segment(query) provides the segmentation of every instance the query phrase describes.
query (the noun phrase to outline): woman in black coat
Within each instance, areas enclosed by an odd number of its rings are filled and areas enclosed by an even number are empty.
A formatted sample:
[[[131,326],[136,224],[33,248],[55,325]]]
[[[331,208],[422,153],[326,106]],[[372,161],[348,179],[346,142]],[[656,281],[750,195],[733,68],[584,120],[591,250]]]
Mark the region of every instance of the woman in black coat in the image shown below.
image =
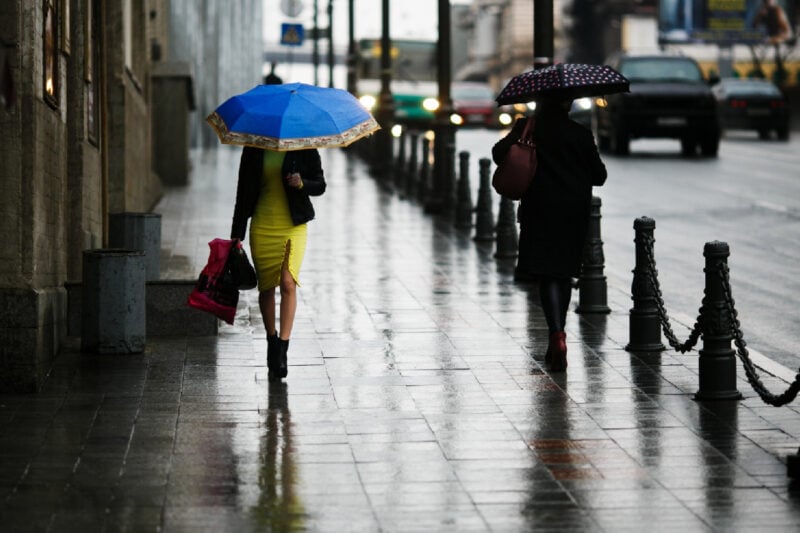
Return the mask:
[[[599,156],[592,133],[585,127],[568,118],[571,100],[539,99],[535,113],[534,138],[537,148],[537,170],[531,186],[521,200],[518,216],[520,227],[518,273],[526,278],[538,280],[541,303],[548,325],[550,336],[545,360],[551,371],[562,371],[566,369],[566,336],[564,329],[571,293],[571,279],[580,275],[582,255],[588,227],[593,186],[603,185],[607,176],[606,169]],[[509,148],[521,134],[527,119],[519,119],[507,136],[496,143],[492,151],[494,162],[499,165]]]

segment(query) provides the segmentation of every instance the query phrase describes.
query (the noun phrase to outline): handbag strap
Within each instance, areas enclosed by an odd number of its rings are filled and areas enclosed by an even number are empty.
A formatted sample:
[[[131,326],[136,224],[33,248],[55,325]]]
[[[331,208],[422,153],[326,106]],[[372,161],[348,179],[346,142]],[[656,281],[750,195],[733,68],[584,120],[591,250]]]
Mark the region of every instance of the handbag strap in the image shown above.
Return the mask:
[[[526,123],[523,130],[521,135],[518,141],[531,146],[535,149],[536,144],[533,138],[533,131],[535,127],[535,116],[527,117]]]

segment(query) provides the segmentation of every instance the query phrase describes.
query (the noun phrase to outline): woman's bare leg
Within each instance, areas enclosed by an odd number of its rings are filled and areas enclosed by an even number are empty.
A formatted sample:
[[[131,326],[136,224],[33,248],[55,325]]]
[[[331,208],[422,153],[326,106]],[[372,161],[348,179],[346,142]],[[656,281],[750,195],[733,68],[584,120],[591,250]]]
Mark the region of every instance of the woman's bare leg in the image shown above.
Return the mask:
[[[259,296],[259,306],[268,337],[276,334],[276,311],[275,288],[260,291]]]
[[[297,302],[297,284],[285,265],[281,273],[280,295],[281,293],[280,310],[280,338],[284,340],[290,339],[296,312]]]

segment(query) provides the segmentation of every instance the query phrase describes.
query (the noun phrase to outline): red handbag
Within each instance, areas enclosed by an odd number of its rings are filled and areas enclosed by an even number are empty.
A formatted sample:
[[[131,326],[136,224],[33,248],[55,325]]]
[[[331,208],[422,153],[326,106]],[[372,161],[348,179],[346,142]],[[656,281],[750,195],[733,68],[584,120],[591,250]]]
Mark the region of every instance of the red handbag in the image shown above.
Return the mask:
[[[229,324],[233,324],[239,297],[239,290],[228,271],[227,265],[230,253],[238,244],[231,240],[215,238],[209,244],[210,251],[208,262],[202,270],[198,280],[188,299],[187,305],[203,311],[211,313]]]
[[[493,174],[492,185],[498,194],[513,200],[520,200],[531,184],[537,168],[537,162],[536,145],[533,139],[533,134],[535,118],[531,116],[526,122],[521,135],[510,147],[504,159],[498,166]]]

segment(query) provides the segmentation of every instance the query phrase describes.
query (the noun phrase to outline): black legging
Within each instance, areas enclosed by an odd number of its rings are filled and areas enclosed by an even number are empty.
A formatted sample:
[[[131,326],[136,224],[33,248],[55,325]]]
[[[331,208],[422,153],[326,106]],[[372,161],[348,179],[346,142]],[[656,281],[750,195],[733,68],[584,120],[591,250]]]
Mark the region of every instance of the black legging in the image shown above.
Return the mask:
[[[550,334],[560,331],[564,331],[567,313],[571,297],[572,286],[570,277],[563,277],[541,276],[539,282],[539,288],[541,304],[543,309],[548,326]]]

